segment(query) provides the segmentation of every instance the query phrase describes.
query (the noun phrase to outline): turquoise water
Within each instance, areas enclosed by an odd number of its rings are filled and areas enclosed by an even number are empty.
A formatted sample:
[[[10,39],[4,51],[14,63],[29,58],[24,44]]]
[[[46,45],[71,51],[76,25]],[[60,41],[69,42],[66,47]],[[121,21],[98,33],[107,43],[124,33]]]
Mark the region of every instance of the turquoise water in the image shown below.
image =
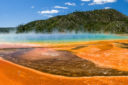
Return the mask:
[[[101,40],[105,40],[120,39],[128,39],[128,36],[120,36],[112,34],[101,34],[85,33],[77,33],[79,34],[71,33],[64,33],[66,34],[62,33],[58,33],[46,34],[37,34],[33,33],[25,34],[19,34],[12,33],[8,34],[0,34],[0,42],[17,42],[15,43],[20,42],[26,42],[24,43],[29,42],[67,42],[86,41]]]

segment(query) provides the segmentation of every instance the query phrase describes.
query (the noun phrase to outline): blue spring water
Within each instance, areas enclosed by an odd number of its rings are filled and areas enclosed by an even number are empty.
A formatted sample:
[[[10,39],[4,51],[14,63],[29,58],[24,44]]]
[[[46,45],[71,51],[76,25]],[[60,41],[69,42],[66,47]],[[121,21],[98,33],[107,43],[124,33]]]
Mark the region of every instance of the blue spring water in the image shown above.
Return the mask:
[[[76,33],[78,34],[74,33],[64,33],[66,34],[62,33],[58,33],[46,34],[37,34],[33,33],[23,34],[19,34],[11,33],[9,34],[0,34],[0,42],[11,42],[15,43],[20,42],[26,42],[24,43],[29,42],[27,43],[32,42],[71,42],[82,41],[86,41],[101,40],[106,40],[121,39],[128,39],[128,36],[122,36],[111,34],[101,34],[85,33]]]

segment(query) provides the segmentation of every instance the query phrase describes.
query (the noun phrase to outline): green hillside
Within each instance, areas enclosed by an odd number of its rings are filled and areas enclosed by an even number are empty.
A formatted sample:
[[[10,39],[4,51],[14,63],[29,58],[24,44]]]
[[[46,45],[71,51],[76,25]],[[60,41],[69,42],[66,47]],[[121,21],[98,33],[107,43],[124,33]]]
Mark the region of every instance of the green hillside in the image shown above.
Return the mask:
[[[24,25],[22,25],[18,26],[17,33],[29,32],[33,31],[38,32],[50,32],[57,31],[62,32],[73,31],[80,32],[78,31],[87,32],[101,32],[118,33],[128,33],[128,17],[117,11],[113,9],[101,9],[103,10],[98,10],[83,12],[85,11],[79,12],[79,11],[71,13],[71,14],[59,16],[53,17],[49,19],[45,20],[40,20],[31,22]]]

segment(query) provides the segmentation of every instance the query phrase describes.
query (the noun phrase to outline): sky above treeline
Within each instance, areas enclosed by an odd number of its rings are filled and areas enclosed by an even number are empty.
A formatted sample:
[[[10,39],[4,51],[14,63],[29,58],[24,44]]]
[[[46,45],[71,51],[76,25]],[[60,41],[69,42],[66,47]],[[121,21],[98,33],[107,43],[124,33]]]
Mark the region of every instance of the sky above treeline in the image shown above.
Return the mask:
[[[27,23],[31,21],[45,19],[59,15],[63,15],[71,13],[75,11],[85,11],[97,9],[108,9],[112,8],[117,10],[123,13],[123,14],[128,15],[128,0],[1,0],[0,5],[0,27],[15,27],[21,24],[23,24]]]

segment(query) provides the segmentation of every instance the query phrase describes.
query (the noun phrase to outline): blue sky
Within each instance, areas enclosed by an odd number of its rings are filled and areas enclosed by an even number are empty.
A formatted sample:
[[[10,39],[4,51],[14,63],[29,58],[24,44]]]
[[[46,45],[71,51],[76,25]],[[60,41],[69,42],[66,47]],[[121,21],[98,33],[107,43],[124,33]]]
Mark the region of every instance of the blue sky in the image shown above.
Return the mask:
[[[74,11],[85,11],[97,9],[107,9],[112,8],[117,10],[121,12],[126,15],[128,15],[128,0],[0,0],[0,27],[14,27],[20,25],[18,24],[23,24],[27,23],[31,21],[43,19],[45,19],[59,15],[62,15],[70,13]]]

